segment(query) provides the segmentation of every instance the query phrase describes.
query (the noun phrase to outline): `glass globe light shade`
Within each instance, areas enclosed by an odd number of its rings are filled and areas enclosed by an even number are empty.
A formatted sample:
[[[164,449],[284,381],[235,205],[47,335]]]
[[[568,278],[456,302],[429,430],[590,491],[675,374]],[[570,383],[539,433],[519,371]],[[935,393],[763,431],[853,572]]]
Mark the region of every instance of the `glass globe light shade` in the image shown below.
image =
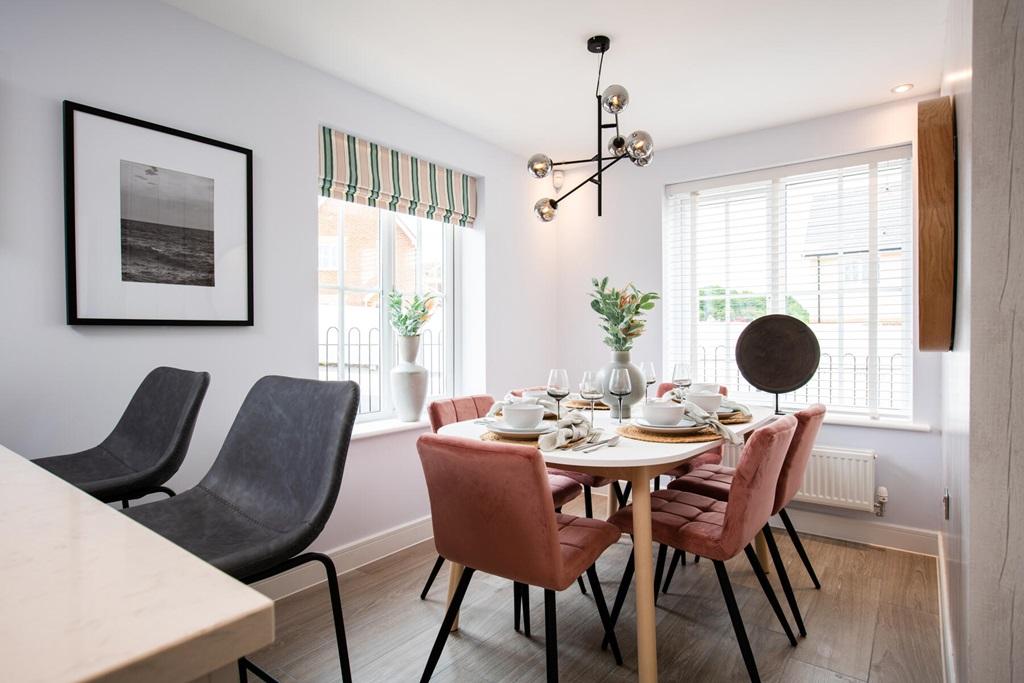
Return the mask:
[[[629,100],[629,95],[627,90],[623,86],[616,84],[608,86],[603,92],[601,99],[601,103],[604,110],[610,114],[617,114],[624,110],[628,104]]]
[[[544,222],[550,222],[555,218],[557,210],[556,202],[549,198],[542,198],[535,203],[534,210],[536,217]]]
[[[653,141],[649,133],[645,131],[639,130],[631,133],[628,138],[627,143],[627,152],[634,160],[648,156],[653,152]]]
[[[620,136],[614,136],[609,141],[608,150],[611,155],[616,157],[624,155],[626,152],[626,139]]]
[[[549,174],[552,168],[552,159],[546,155],[538,153],[530,157],[528,161],[528,169],[531,175],[536,178],[544,178]]]
[[[646,156],[638,158],[632,160],[635,165],[639,167],[644,167],[650,164],[653,159],[653,154],[651,153]]]

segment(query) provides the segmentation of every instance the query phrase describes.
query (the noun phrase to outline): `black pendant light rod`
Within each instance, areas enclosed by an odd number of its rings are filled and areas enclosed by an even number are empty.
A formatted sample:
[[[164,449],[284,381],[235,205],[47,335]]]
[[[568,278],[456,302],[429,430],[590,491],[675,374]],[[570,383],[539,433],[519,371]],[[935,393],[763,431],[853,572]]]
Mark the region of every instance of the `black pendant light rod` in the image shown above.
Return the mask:
[[[556,162],[552,162],[551,166],[556,166],[571,165],[585,163],[591,163],[595,161],[608,161],[620,158],[619,156],[604,156],[599,159],[595,156],[587,159],[583,159],[568,161]]]
[[[558,198],[559,199],[553,203],[556,205],[580,188],[590,182],[594,181],[598,181],[601,172],[606,170],[615,164],[627,157],[625,156],[620,156],[618,157],[614,157],[612,161],[604,166],[599,168],[599,171],[595,173],[575,186],[570,190]],[[600,194],[600,185],[598,185],[598,190]]]

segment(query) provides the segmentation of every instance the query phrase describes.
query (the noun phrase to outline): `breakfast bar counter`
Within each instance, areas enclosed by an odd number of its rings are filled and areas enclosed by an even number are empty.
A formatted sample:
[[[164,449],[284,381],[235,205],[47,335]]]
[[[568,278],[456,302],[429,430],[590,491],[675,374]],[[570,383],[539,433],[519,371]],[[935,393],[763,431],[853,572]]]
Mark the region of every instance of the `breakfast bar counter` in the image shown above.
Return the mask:
[[[0,445],[0,655],[6,680],[26,682],[115,681],[179,682],[210,679],[211,673],[231,671],[236,660],[274,641],[274,610],[269,599],[8,449]]]

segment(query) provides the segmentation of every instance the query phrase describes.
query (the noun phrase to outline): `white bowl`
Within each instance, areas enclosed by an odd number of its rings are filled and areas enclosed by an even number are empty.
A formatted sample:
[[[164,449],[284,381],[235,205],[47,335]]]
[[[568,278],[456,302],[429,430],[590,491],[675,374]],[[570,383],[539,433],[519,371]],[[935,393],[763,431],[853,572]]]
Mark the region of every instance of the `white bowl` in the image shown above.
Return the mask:
[[[653,425],[661,427],[667,427],[676,425],[681,421],[685,413],[685,409],[683,405],[672,401],[652,401],[643,406],[643,414],[645,419]]]
[[[714,393],[718,393],[719,389],[719,385],[714,383],[693,383],[688,391],[699,394]]]
[[[688,400],[697,405],[709,413],[715,414],[720,407],[723,396],[718,393],[705,392],[701,393],[690,392],[687,396]]]
[[[502,411],[502,415],[506,423],[513,428],[527,429],[535,427],[542,421],[545,411],[544,407],[538,404],[532,403],[528,404],[514,404],[503,407]]]

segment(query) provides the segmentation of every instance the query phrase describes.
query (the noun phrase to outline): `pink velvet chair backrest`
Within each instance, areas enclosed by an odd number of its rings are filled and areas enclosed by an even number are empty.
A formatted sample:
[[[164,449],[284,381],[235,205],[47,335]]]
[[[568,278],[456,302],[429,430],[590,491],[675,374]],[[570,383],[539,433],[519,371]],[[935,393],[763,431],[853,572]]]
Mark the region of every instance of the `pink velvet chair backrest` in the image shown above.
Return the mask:
[[[788,415],[754,431],[747,439],[730,488],[728,504],[724,518],[721,539],[723,550],[731,556],[741,551],[763,527],[771,516],[778,477],[797,426],[796,417]]]
[[[428,414],[432,430],[436,433],[442,426],[465,420],[484,417],[494,403],[493,397],[486,395],[473,395],[475,396],[459,397],[434,401],[428,406]]]
[[[663,382],[658,385],[656,392],[656,396],[660,398],[676,387],[672,382]],[[718,392],[723,396],[728,396],[728,388],[723,385],[719,385]]]
[[[825,405],[815,404],[794,414],[797,421],[797,427],[780,473],[775,495],[775,501],[772,514],[776,514],[791,501],[800,488],[811,453],[826,412]]]
[[[485,572],[533,585],[548,586],[556,583],[561,574],[562,561],[552,496],[543,459],[535,447],[425,434],[416,441],[427,485],[436,550],[446,559]]]

